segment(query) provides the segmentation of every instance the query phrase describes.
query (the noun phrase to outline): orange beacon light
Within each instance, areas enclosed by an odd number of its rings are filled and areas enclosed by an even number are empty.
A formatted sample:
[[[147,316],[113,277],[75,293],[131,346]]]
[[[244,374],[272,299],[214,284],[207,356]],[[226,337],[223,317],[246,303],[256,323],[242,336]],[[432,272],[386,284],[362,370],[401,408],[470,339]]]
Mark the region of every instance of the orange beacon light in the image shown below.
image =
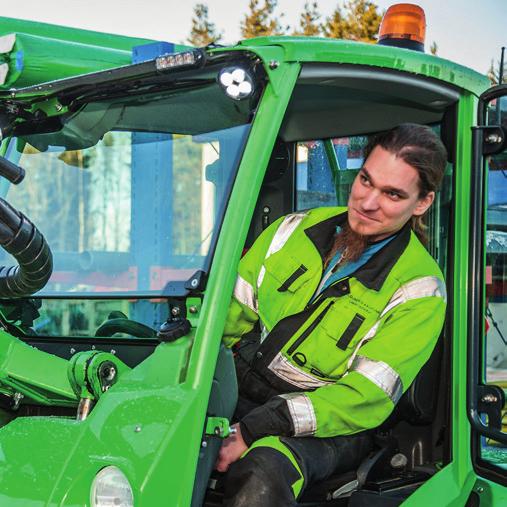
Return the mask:
[[[424,51],[424,46],[426,26],[425,14],[423,9],[419,5],[404,3],[391,5],[387,10],[381,22],[379,33],[378,44],[391,46],[395,46],[420,51]]]

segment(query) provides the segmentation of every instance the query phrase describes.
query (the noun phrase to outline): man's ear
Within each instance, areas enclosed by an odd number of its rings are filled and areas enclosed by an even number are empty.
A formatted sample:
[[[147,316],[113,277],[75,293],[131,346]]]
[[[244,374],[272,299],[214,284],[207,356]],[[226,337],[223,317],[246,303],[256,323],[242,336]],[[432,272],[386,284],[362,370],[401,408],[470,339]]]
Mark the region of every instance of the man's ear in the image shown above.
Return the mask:
[[[435,192],[431,191],[423,197],[419,199],[413,213],[413,216],[422,216],[429,208],[432,204],[434,200],[435,196]]]

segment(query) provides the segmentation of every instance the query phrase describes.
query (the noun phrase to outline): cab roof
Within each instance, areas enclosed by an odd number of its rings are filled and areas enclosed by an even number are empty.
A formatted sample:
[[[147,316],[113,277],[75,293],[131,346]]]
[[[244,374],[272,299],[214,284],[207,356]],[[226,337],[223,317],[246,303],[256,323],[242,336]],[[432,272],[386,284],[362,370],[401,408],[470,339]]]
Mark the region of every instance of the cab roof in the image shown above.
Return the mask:
[[[284,61],[306,63],[314,62],[365,65],[405,72],[427,77],[444,82],[478,96],[491,85],[487,77],[469,68],[431,54],[390,46],[336,39],[312,37],[294,37],[279,36],[275,37],[262,37],[245,40],[228,49],[234,50],[241,49],[256,53],[265,61],[269,61],[269,48],[274,46],[282,48]]]

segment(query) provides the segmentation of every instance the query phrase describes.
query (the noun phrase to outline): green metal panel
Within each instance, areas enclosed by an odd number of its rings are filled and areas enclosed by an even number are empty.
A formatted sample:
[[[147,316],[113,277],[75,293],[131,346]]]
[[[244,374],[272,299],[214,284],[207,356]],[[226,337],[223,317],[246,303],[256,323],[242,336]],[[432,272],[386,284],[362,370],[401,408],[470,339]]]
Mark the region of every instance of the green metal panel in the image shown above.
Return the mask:
[[[474,485],[473,490],[479,498],[481,507],[499,507],[507,505],[507,488],[494,482],[482,479],[478,479]]]
[[[470,210],[471,186],[472,147],[471,140],[471,126],[475,124],[477,104],[477,98],[469,94],[464,94],[458,106],[457,143],[456,147],[455,186],[455,231],[453,252],[454,268],[453,306],[451,312],[453,341],[452,346],[452,384],[451,388],[452,398],[451,412],[452,426],[452,453],[456,466],[457,479],[462,482],[472,468],[470,451],[471,447],[471,437],[470,426],[467,416],[466,384],[467,372],[467,342],[468,330],[466,317],[468,309],[468,279]]]
[[[104,33],[30,21],[0,17],[0,71],[2,63],[8,66],[7,74],[1,80],[2,74],[0,72],[0,89],[6,89],[16,86],[17,88],[54,80],[131,64],[132,60],[132,49],[137,46],[153,43],[153,40]],[[175,50],[180,51],[188,46],[176,45]],[[3,71],[5,74],[7,66]]]
[[[93,46],[122,51],[130,52],[132,47],[153,42],[151,39],[132,37],[93,31],[38,22],[5,17],[0,17],[0,35],[11,33],[18,33],[35,35],[39,37],[63,41],[71,41],[88,46]]]
[[[178,498],[191,495],[194,471],[186,466],[189,442],[199,445],[202,432],[192,432],[192,421],[195,416],[193,402],[196,393],[180,382],[184,376],[192,335],[175,343],[160,345],[150,357],[136,368],[124,374],[118,383],[102,396],[86,420],[77,422],[71,418],[53,418],[31,417],[19,418],[0,430],[0,464],[2,488],[0,495],[0,505],[15,505],[15,498],[23,499],[19,505],[30,507],[45,505],[88,505],[91,483],[96,473],[105,466],[113,464],[122,469],[133,486],[137,507],[158,505],[162,494],[170,490],[175,505],[187,505]],[[183,469],[181,476],[178,471],[181,464]],[[173,475],[178,477],[178,481],[173,480]]]
[[[28,397],[34,402],[46,405],[65,405],[76,406],[77,399],[67,377],[67,361],[52,355],[47,354],[27,345],[3,331],[0,331],[0,380],[3,388],[7,387],[12,393],[16,392]]]
[[[96,71],[130,64],[131,54],[128,50],[109,49],[99,46],[91,47],[78,42],[66,41],[26,34],[14,34],[14,44],[11,51],[4,56],[9,67],[9,71],[3,84],[2,88],[10,88],[15,85],[19,87]]]

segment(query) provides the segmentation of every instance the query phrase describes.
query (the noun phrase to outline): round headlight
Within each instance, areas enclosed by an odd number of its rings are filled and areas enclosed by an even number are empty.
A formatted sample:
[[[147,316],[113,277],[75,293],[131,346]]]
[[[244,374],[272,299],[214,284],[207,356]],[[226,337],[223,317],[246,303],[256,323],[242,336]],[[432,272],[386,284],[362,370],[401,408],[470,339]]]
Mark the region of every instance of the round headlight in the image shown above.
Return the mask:
[[[108,466],[98,472],[92,484],[91,491],[91,507],[132,507],[134,506],[132,489],[126,477],[121,470],[114,466]]]

